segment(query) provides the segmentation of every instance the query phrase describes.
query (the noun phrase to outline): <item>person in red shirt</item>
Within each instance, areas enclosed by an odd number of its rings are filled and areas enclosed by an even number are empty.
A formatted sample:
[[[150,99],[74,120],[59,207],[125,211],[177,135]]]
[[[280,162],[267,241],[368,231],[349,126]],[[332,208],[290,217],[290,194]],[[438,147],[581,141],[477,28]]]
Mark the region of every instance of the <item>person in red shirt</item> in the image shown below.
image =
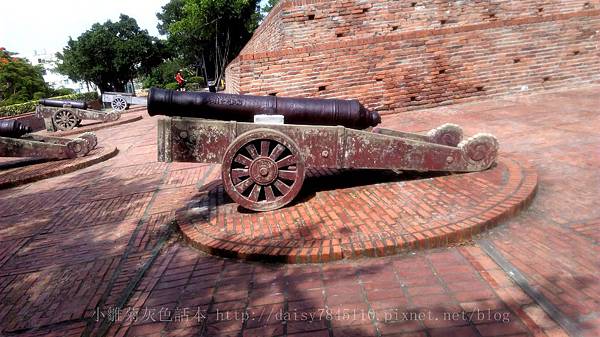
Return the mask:
[[[176,75],[175,78],[175,79],[179,86],[179,91],[183,91],[184,89],[185,84],[185,80],[182,74],[181,75],[182,70],[179,70]]]

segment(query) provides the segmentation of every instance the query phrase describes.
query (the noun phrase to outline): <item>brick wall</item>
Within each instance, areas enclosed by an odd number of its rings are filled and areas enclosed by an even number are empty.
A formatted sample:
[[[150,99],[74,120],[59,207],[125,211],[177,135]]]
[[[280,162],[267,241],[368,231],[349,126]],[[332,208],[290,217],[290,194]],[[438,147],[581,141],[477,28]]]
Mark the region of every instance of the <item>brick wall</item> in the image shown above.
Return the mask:
[[[283,29],[284,25],[283,20],[284,11],[282,10],[285,4],[285,1],[281,1],[274,6],[269,14],[261,24],[255,31],[252,38],[239,54],[248,54],[276,50],[281,48],[284,46],[283,33]]]
[[[585,84],[600,80],[600,0],[590,1],[566,0],[477,1],[417,0],[411,1],[375,0],[313,1],[281,0],[239,55],[228,67],[226,75],[228,92],[255,94],[274,94],[285,96],[358,98],[363,104],[384,114],[465,101],[526,90],[537,90]]]

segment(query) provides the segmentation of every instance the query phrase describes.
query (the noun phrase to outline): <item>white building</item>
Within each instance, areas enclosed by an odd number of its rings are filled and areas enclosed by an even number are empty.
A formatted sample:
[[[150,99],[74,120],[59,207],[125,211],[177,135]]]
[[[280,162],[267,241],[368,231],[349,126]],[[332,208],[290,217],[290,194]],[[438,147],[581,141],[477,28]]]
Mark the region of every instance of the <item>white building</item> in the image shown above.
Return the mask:
[[[56,66],[57,59],[54,52],[48,53],[44,48],[39,50],[34,50],[32,54],[28,55],[19,55],[26,58],[34,65],[42,64],[44,68],[44,79],[49,85],[55,89],[62,88],[60,87],[69,88],[75,90],[77,93],[91,91],[95,89],[91,87],[88,89],[85,83],[75,82],[71,81],[68,77],[58,73],[54,70]]]

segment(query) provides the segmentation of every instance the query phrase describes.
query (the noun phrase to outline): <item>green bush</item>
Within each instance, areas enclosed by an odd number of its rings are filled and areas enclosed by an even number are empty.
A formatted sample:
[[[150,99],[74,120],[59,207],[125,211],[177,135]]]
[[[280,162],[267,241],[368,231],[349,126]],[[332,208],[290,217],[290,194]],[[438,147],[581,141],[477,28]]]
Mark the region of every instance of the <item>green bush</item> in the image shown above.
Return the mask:
[[[168,83],[165,85],[165,89],[175,90],[179,88],[179,86],[177,82],[170,82],[172,83]]]
[[[34,111],[37,104],[38,104],[38,100],[35,100],[24,103],[11,105],[0,107],[0,117],[16,116]],[[83,93],[52,97],[50,98],[54,99],[67,100],[84,101],[89,102],[98,99],[98,94],[95,92],[89,92],[87,93]]]
[[[46,93],[44,92],[35,92],[33,95],[33,99],[36,100],[38,100],[46,96]]]
[[[200,76],[193,76],[188,79],[186,79],[188,83],[195,83],[200,85],[201,86],[205,86],[205,82],[204,77]]]
[[[19,115],[34,111],[38,101],[37,100],[35,101],[30,101],[25,103],[17,104],[1,107],[0,108],[0,117],[16,116]]]
[[[202,91],[204,88],[204,86],[197,83],[186,83],[185,88],[186,91]]]

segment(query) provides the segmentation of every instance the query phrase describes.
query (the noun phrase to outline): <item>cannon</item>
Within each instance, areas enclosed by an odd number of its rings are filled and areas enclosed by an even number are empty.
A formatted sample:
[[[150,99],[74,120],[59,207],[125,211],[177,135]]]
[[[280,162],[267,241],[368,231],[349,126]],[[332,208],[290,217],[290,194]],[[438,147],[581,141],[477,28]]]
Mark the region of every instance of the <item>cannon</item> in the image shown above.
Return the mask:
[[[152,88],[149,93],[148,100],[148,114],[153,115],[162,115],[186,117],[198,117],[217,120],[234,120],[240,122],[252,122],[255,115],[283,115],[286,123],[312,125],[340,125],[351,128],[362,129],[379,124],[382,120],[377,112],[367,110],[356,100],[294,98],[271,96],[257,96],[228,94],[204,92],[186,92]]]
[[[81,157],[86,155],[97,146],[97,138],[94,133],[88,132],[82,134],[74,139],[36,135],[29,133],[32,131],[30,127],[21,123],[18,120],[0,120],[0,157],[28,157],[48,159],[63,159]]]
[[[411,133],[376,127],[380,121],[379,114],[366,109],[356,101],[247,96],[227,94],[178,92],[152,89],[148,99],[148,114],[169,116],[158,120],[158,160],[165,162],[196,162],[221,164],[221,176],[224,189],[234,202],[245,208],[257,211],[275,210],[290,203],[300,191],[307,169],[312,168],[413,170],[418,171],[473,172],[487,169],[495,163],[499,145],[495,137],[483,132],[463,140],[463,130],[455,124],[444,124],[423,134]]]
[[[31,133],[32,131],[31,127],[17,121],[8,119],[9,120],[0,120],[0,136],[5,137],[18,138],[28,133]]]
[[[106,112],[92,109],[88,109],[87,103],[74,101],[47,99],[41,99],[36,107],[36,117],[44,119],[46,130],[52,132],[59,130],[63,131],[70,130],[80,125],[81,121],[85,119],[94,120],[99,120],[105,122],[114,121],[120,119],[120,112],[114,110]]]
[[[88,107],[86,102],[74,101],[66,100],[44,99],[39,99],[39,104],[50,107],[63,107],[68,106],[74,108],[86,110]]]
[[[140,97],[136,96],[132,93],[116,92],[104,92],[102,95],[102,103],[109,103],[113,110],[121,112],[127,109],[131,105],[139,105],[146,106],[146,97]]]

